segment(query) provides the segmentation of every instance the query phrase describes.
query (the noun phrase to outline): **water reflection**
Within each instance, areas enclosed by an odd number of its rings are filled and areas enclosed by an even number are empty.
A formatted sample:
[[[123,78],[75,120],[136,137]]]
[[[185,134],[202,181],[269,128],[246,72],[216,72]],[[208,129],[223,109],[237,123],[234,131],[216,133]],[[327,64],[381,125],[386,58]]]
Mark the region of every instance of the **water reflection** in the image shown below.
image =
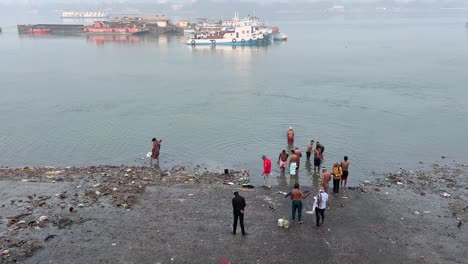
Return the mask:
[[[174,42],[179,42],[179,36],[157,35],[146,34],[142,35],[101,35],[98,34],[94,35],[86,35],[86,39],[88,43],[92,43],[99,47],[103,47],[107,44],[132,45],[144,45],[162,47],[166,47],[170,46]]]
[[[86,37],[86,41],[91,43],[95,43],[98,47],[104,46],[105,44],[110,42],[122,44],[133,44],[138,43],[142,40],[139,36],[133,35],[87,35]]]

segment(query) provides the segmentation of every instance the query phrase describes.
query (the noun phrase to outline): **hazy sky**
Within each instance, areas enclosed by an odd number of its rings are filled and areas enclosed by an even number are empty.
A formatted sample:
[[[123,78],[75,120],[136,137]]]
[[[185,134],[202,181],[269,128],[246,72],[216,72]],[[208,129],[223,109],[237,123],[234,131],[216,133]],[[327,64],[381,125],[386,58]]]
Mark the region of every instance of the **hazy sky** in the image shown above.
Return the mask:
[[[0,0],[0,4],[11,5],[23,5],[21,6],[32,5],[30,6],[45,4],[87,4],[112,4],[119,3],[117,4],[128,3],[153,3],[157,4],[170,3],[187,3],[196,2],[200,0]],[[381,0],[338,0],[334,1],[330,0],[267,0],[239,0],[235,1],[231,0],[210,0],[216,2],[253,2],[265,4],[265,3],[278,2],[292,2],[290,3],[299,2],[319,2],[323,1],[328,2],[347,3],[360,2],[385,2]],[[436,2],[442,0],[390,0],[397,2],[411,2],[415,1],[422,2]],[[452,1],[455,2],[468,2],[468,0],[460,0],[458,1]]]

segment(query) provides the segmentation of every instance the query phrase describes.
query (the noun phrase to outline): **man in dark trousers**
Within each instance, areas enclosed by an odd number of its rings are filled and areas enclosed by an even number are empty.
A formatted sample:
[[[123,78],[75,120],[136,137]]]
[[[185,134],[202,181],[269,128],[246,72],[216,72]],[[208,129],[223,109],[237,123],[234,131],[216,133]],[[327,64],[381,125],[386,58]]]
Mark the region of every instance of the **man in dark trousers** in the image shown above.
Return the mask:
[[[246,235],[246,233],[244,229],[244,221],[243,223],[244,217],[244,209],[246,205],[245,199],[236,191],[237,192],[234,192],[235,197],[232,200],[233,211],[234,217],[233,233],[231,234],[235,235],[236,233],[237,224],[238,218],[240,221],[240,226],[242,231],[242,235]]]

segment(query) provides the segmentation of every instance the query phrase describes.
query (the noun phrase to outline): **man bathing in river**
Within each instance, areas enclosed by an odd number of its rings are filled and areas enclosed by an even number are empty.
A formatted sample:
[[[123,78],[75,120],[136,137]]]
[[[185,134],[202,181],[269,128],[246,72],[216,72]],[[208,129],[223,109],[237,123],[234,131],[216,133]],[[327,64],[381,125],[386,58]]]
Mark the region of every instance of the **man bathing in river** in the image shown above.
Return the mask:
[[[278,160],[278,162],[277,163],[279,164],[282,174],[283,172],[284,174],[287,163],[287,160],[289,156],[289,154],[285,151],[287,150],[283,150],[279,155]]]
[[[153,163],[153,159],[156,159],[157,161],[157,165],[159,165],[159,160],[160,148],[162,141],[162,139],[158,140],[155,138],[152,139],[153,144],[152,151],[150,159],[150,164],[152,167]]]
[[[346,187],[349,171],[348,171],[350,163],[349,164],[348,157],[346,156],[344,156],[344,161],[341,162],[341,166],[343,174],[342,173],[341,182],[341,187]]]
[[[294,176],[295,175],[297,174],[298,170],[298,159],[299,159],[297,155],[296,155],[294,150],[291,150],[290,161],[289,160],[290,171],[290,175]]]
[[[271,188],[269,180],[271,173],[271,160],[269,159],[264,155],[262,157],[264,163],[263,166],[264,167],[262,176],[264,177],[264,186],[268,188]]]
[[[295,150],[294,151],[297,156],[298,156],[297,169],[299,169],[300,165],[300,160],[302,156],[302,152],[300,151],[299,147],[295,147]]]
[[[306,156],[307,160],[310,160],[311,154],[313,150],[314,140],[311,140],[307,147]]]
[[[315,151],[314,152],[314,173],[317,172],[317,173],[319,172],[322,159],[321,150],[317,144]],[[318,142],[317,143],[318,145]]]
[[[287,132],[287,140],[289,145],[293,145],[294,143],[294,131],[292,127],[289,127],[288,131]]]
[[[322,173],[323,171],[322,177],[321,186],[323,186],[326,193],[329,193],[329,183],[331,179],[331,173],[327,171],[328,170],[324,167],[322,167]]]

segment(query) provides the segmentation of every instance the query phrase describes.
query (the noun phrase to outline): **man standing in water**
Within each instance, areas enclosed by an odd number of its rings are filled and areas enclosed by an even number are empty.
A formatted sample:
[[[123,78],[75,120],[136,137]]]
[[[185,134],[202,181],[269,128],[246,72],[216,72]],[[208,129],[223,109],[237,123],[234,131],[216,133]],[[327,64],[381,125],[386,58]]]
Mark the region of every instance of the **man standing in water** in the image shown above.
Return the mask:
[[[294,150],[291,150],[290,161],[289,160],[290,171],[290,175],[293,176],[297,174],[298,170],[298,164],[297,166],[298,160],[298,156],[296,155]]]
[[[316,226],[319,227],[323,224],[325,216],[325,210],[327,206],[328,204],[329,206],[329,201],[327,191],[326,193],[322,185],[320,188],[320,191],[317,198],[318,200],[317,207],[315,208],[316,216]]]
[[[322,166],[322,173],[323,171],[321,185],[323,186],[325,191],[328,193],[329,191],[329,183],[331,179],[331,175],[324,166],[323,168]]]
[[[294,135],[295,137],[294,131],[292,127],[289,127],[289,128],[287,132],[287,140],[289,145],[293,145],[294,143]]]
[[[283,150],[279,155],[277,164],[278,163],[283,174],[285,172],[285,168],[287,164],[287,160],[289,156],[289,154],[285,151],[287,150]]]
[[[246,203],[244,198],[236,191],[237,192],[234,192],[235,197],[232,200],[233,211],[234,219],[233,230],[232,234],[236,236],[237,223],[239,219],[240,221],[240,225],[242,233],[242,235],[246,235],[246,233],[244,227],[244,208],[246,207]]]
[[[314,173],[316,172],[318,173],[320,169],[322,155],[321,154],[321,150],[318,145],[318,141],[317,144],[316,148],[314,152]]]
[[[300,165],[300,161],[302,156],[302,152],[300,151],[299,147],[295,147],[295,151],[294,149],[296,155],[298,156],[297,169],[299,169]]]
[[[315,140],[310,140],[312,141],[308,144],[307,148],[306,155],[307,160],[310,160],[311,154],[313,149],[314,141]]]
[[[162,138],[161,140],[156,140],[158,139],[154,138],[152,140],[153,143],[152,152],[150,159],[150,164],[152,167],[153,163],[153,159],[156,159],[157,161],[157,165],[159,165],[159,161],[160,147],[162,142]]]
[[[348,171],[350,163],[349,164],[348,157],[346,156],[344,156],[344,161],[341,162],[341,166],[343,174],[342,173],[341,182],[341,187],[346,187],[349,171]]]
[[[262,157],[264,163],[263,166],[263,172],[262,176],[264,177],[264,186],[268,188],[271,188],[269,181],[269,180],[271,173],[271,160],[269,159],[264,155]]]

